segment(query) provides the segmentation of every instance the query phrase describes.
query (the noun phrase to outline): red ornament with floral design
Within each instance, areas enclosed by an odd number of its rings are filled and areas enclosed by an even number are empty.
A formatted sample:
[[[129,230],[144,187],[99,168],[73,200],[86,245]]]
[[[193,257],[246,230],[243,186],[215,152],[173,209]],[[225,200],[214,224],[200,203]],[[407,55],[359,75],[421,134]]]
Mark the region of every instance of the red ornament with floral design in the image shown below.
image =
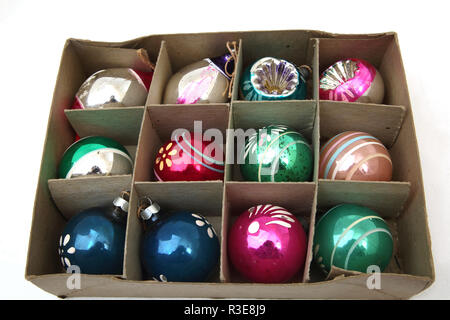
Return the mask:
[[[223,150],[220,146],[209,141],[203,141],[202,134],[197,134],[185,132],[177,135],[170,141],[163,145],[158,151],[153,165],[155,177],[160,181],[194,181],[217,180],[223,180],[224,174],[224,155]]]

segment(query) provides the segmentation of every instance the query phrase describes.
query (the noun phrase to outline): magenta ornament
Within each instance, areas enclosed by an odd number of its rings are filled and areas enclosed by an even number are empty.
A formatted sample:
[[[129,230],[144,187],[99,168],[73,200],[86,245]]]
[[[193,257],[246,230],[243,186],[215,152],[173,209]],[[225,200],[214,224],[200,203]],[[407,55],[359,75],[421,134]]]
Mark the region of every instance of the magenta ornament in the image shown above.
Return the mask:
[[[323,72],[320,78],[319,95],[321,100],[329,100],[349,102],[374,103],[382,103],[385,91],[383,78],[375,67],[365,60],[352,58],[340,60],[329,67]]]
[[[237,271],[250,281],[262,283],[281,283],[291,280],[294,276],[299,274],[304,266],[307,248],[307,239],[306,234],[302,226],[292,213],[281,207],[268,204],[252,207],[241,214],[230,229],[227,242],[229,259]]]

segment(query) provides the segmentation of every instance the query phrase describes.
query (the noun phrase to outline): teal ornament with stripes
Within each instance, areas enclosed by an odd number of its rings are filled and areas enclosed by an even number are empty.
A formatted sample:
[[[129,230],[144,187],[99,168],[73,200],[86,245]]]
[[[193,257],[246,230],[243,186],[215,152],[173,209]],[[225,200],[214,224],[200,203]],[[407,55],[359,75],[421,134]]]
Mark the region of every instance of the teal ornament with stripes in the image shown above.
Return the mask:
[[[376,212],[366,207],[353,204],[340,204],[327,211],[319,220],[316,225],[314,237],[313,252],[315,262],[324,272],[328,274],[333,266],[346,270],[367,273],[369,266],[373,271],[372,267],[377,266],[382,272],[387,267],[391,259],[393,252],[393,238],[388,226],[384,219]]]
[[[311,146],[305,137],[294,129],[283,125],[269,125],[258,130],[253,134],[246,138],[245,145],[241,150],[239,154],[240,171],[244,180],[248,181],[269,182],[298,182],[307,181],[311,179],[313,168],[313,154]]]
[[[133,169],[133,161],[129,153],[125,147],[113,139],[101,136],[90,136],[81,139],[75,142],[67,148],[63,155],[59,165],[59,178],[74,178],[84,176],[99,176],[122,175],[131,174]]]

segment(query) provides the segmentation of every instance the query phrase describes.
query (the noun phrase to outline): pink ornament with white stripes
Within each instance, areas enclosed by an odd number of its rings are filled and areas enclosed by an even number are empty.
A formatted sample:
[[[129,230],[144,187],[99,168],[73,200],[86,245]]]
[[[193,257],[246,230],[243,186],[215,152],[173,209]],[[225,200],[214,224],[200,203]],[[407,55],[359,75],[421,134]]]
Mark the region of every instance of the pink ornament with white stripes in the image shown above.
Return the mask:
[[[292,280],[294,276],[300,276],[304,266],[307,248],[307,239],[306,234],[302,226],[292,213],[281,207],[268,204],[255,206],[242,213],[230,229],[228,236],[228,255],[231,262],[237,271],[250,281],[264,283],[279,283]]]
[[[375,137],[365,132],[347,131],[339,134],[328,140],[322,147],[320,152],[319,167],[319,179],[344,180],[377,181],[390,181],[392,177],[392,161],[389,153],[385,146]]]

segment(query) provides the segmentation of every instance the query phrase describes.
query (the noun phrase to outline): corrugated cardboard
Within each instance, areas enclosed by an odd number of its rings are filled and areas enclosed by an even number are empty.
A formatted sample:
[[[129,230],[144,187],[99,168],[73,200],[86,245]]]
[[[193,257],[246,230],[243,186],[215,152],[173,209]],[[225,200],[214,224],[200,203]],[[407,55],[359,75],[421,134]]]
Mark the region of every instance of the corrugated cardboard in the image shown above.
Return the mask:
[[[434,282],[434,271],[419,155],[407,86],[397,36],[393,33],[346,35],[304,30],[233,32],[192,34],[154,35],[119,43],[111,43],[69,39],[64,48],[51,108],[34,208],[26,271],[26,278],[45,290],[61,297],[107,296],[112,297],[298,298],[367,299],[405,299],[422,291]],[[226,151],[231,154],[233,136],[226,133],[227,128],[252,128],[276,122],[290,125],[304,133],[312,144],[315,156],[314,174],[310,182],[296,183],[262,183],[244,182],[235,165],[226,165],[225,181],[159,183],[152,174],[152,161],[160,145],[169,138],[171,130],[181,127],[192,129],[194,120],[203,120],[203,129],[219,128],[227,138]],[[215,276],[208,283],[163,283],[151,280],[144,281],[139,258],[139,248],[143,230],[136,213],[141,196],[149,196],[169,209],[190,209],[205,215],[215,227],[221,239],[221,259]],[[239,277],[228,261],[226,251],[227,231],[236,217],[249,206],[269,202],[284,206],[298,216],[308,229],[309,245],[305,268],[287,284],[252,284]],[[367,287],[368,274],[349,273],[337,270],[327,279],[312,264],[312,242],[316,218],[332,206],[342,202],[359,203],[375,209],[387,220],[395,239],[395,253],[390,265],[381,277],[381,290],[372,290]],[[61,268],[57,252],[57,241],[67,219],[79,210],[92,206],[94,202],[106,203],[120,190],[131,190],[130,209],[128,217],[123,274],[115,276],[81,275],[81,289],[68,289],[66,282],[69,276]],[[390,151],[394,165],[393,182],[360,182],[323,180],[318,178],[318,152],[322,141],[343,130],[359,130],[368,131],[380,138]],[[162,96],[169,77],[183,66],[201,59],[222,54],[226,51],[225,43],[232,40],[238,41],[237,73],[230,103],[209,105],[161,105]],[[130,67],[149,71],[153,66],[146,63],[144,51],[155,64],[155,72],[146,105],[141,107],[94,110],[68,110],[80,85],[93,72],[110,67]],[[263,56],[274,56],[291,61],[298,65],[309,64],[313,70],[306,101],[252,102],[238,100],[238,84],[242,70],[250,63]],[[57,180],[57,167],[64,151],[74,140],[76,134],[83,136],[102,134],[115,138],[128,147],[135,161],[133,176],[97,177],[74,180]],[[385,80],[386,94],[382,105],[318,101],[319,73],[338,59],[347,57],[364,58],[376,66]]]

